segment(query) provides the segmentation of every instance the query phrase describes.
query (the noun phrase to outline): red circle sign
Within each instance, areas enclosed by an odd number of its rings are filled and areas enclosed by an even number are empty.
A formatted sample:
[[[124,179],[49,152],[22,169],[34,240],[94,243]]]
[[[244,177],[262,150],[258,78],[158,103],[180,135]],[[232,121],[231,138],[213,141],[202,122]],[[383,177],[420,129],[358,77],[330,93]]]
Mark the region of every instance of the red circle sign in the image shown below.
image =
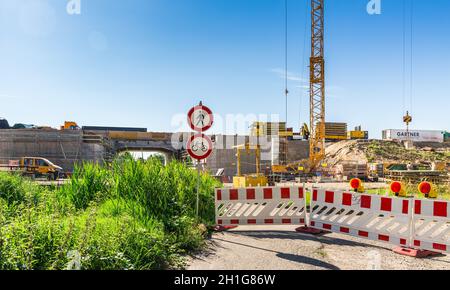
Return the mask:
[[[204,132],[210,129],[213,125],[214,121],[214,117],[212,112],[208,107],[201,105],[194,107],[189,111],[188,116],[188,123],[191,129],[198,132]]]
[[[361,183],[362,183],[360,179],[356,178],[352,179],[350,182],[350,186],[354,189],[359,189],[361,187]]]
[[[211,139],[207,136],[203,134],[196,134],[198,135],[193,135],[187,143],[187,150],[189,155],[194,159],[199,160],[203,160],[207,158],[211,155],[213,147],[213,145]]]
[[[395,193],[400,193],[402,189],[403,185],[402,187],[402,183],[398,182],[393,182],[391,185],[391,191]]]
[[[419,189],[421,193],[426,194],[430,194],[432,190],[432,185],[428,182],[423,182],[419,185]]]

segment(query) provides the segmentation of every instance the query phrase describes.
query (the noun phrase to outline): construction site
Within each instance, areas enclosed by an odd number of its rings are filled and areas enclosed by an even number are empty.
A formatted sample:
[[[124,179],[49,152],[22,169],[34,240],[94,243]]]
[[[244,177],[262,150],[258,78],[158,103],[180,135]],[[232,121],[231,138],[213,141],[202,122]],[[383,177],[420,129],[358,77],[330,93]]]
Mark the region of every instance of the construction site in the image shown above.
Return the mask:
[[[445,186],[449,184],[450,134],[445,127],[440,131],[410,129],[420,127],[407,110],[403,112],[404,128],[394,129],[387,128],[381,132],[370,132],[361,126],[350,128],[347,123],[332,122],[326,115],[326,85],[325,50],[326,44],[324,6],[323,1],[311,1],[311,26],[309,75],[309,124],[305,123],[301,128],[288,127],[288,122],[254,122],[246,135],[225,136],[221,135],[210,136],[214,144],[213,153],[203,164],[203,170],[219,178],[221,182],[238,186],[263,186],[289,182],[344,182],[356,178],[371,182],[399,180],[414,183],[429,181]],[[151,128],[134,128],[87,126],[68,120],[59,128],[19,123],[12,125],[5,119],[0,119],[0,167],[3,171],[16,169],[30,171],[20,162],[24,157],[42,158],[60,167],[61,178],[70,176],[75,166],[85,162],[104,163],[110,162],[119,154],[125,152],[158,153],[163,155],[166,161],[179,160],[192,164],[187,152],[187,142],[192,133],[180,132],[152,132]],[[286,111],[288,108],[288,60],[286,51]],[[404,68],[407,63],[405,52],[408,45],[404,39]],[[370,139],[370,135],[381,135],[381,140]],[[408,99],[404,89],[403,98],[405,104]],[[405,71],[403,87],[407,87]],[[404,31],[407,24],[404,12]],[[286,33],[286,50],[289,43]]]
[[[419,142],[405,138],[382,140],[370,140],[367,133],[360,130],[347,131],[346,124],[336,124],[326,123],[326,133],[320,142],[325,142],[323,155],[319,157],[311,153],[314,140],[309,140],[309,133],[295,135],[292,128],[286,128],[285,123],[256,123],[248,136],[235,136],[213,135],[214,148],[211,157],[206,160],[204,169],[219,178],[224,183],[233,184],[233,178],[240,177],[245,178],[260,175],[266,177],[263,182],[253,183],[244,180],[243,186],[265,186],[269,184],[292,182],[346,182],[353,178],[374,182],[400,180],[415,182],[428,181],[444,185],[449,183],[450,143],[444,132],[433,133],[440,141],[421,139]],[[80,127],[79,126],[58,129],[46,128],[22,129],[0,129],[0,143],[1,149],[0,164],[4,171],[13,166],[23,157],[38,157],[46,159],[61,167],[64,175],[70,175],[76,164],[80,165],[84,162],[104,163],[112,161],[116,155],[122,152],[154,152],[163,154],[168,161],[176,159],[191,163],[186,152],[186,143],[191,133],[169,133],[147,132],[147,128]],[[256,160],[264,150],[272,160]],[[308,171],[308,166],[316,163],[316,172]],[[263,148],[256,149],[257,144],[268,144]],[[235,146],[247,144],[239,149]],[[265,126],[275,126],[274,130]],[[318,158],[315,162],[310,156]]]
[[[398,110],[398,123],[379,132],[366,129],[366,120],[358,120],[358,126],[349,126],[356,122],[352,117],[346,122],[335,122],[328,114],[326,50],[334,47],[326,38],[326,0],[307,0],[308,13],[310,17],[309,62],[305,67],[309,73],[308,82],[309,103],[302,105],[308,109],[308,120],[295,120],[302,127],[294,127],[288,119],[290,94],[287,49],[289,40],[286,32],[286,61],[284,93],[287,119],[275,122],[254,121],[245,134],[226,135],[206,132],[213,124],[213,113],[201,102],[187,115],[190,123],[192,111],[199,110],[210,117],[210,126],[204,130],[190,124],[194,132],[158,132],[149,124],[148,128],[121,126],[116,119],[111,126],[83,124],[76,120],[62,120],[59,128],[36,124],[23,124],[21,120],[13,120],[0,108],[0,152],[0,173],[6,176],[19,176],[34,185],[59,190],[74,200],[74,208],[84,214],[88,208],[97,206],[77,199],[68,188],[84,183],[77,193],[94,187],[97,195],[101,190],[113,192],[113,204],[123,202],[117,196],[129,189],[131,198],[140,193],[146,202],[142,207],[151,210],[153,205],[147,201],[151,191],[168,193],[162,186],[148,189],[158,178],[145,180],[145,185],[124,189],[118,168],[127,162],[119,158],[128,154],[137,162],[128,173],[139,182],[142,177],[134,174],[140,169],[148,173],[153,166],[162,172],[180,164],[189,170],[185,181],[176,174],[161,175],[161,179],[173,177],[167,184],[175,182],[179,192],[193,194],[181,201],[197,202],[184,207],[170,198],[165,199],[162,212],[188,209],[191,224],[181,226],[191,229],[205,228],[201,234],[212,228],[208,248],[212,253],[189,258],[188,270],[214,269],[239,270],[256,266],[257,270],[270,268],[281,269],[351,269],[366,267],[358,258],[341,263],[354,248],[361,255],[366,255],[366,245],[376,250],[383,241],[400,247],[396,252],[413,258],[442,256],[450,252],[450,223],[447,208],[450,204],[450,131],[449,124],[442,123],[440,130],[423,128],[412,113],[413,89],[407,95],[407,72],[403,68],[403,96],[399,97],[406,105]],[[448,268],[448,256],[442,260],[427,260],[416,265],[413,259],[396,257],[383,247],[384,267],[389,269],[427,267]],[[314,257],[305,259],[287,258],[278,264],[264,265],[267,257],[282,260],[285,251],[291,251],[294,246]],[[79,177],[90,169],[108,172],[108,181],[95,183],[97,177]],[[236,267],[231,261],[243,255],[242,242],[250,249],[248,259]],[[182,215],[177,212],[162,222],[164,230],[174,227],[171,223]],[[163,170],[152,162],[155,154],[163,159]],[[211,140],[212,148],[202,143],[194,143],[196,137]],[[409,64],[405,54],[408,44],[403,40],[403,66]],[[196,158],[192,151],[203,151],[205,158]],[[284,250],[279,250],[271,243],[274,239]],[[286,0],[286,31],[289,5]],[[366,109],[366,114],[380,114]],[[160,217],[156,210],[150,214]],[[403,29],[408,26],[404,17]]]

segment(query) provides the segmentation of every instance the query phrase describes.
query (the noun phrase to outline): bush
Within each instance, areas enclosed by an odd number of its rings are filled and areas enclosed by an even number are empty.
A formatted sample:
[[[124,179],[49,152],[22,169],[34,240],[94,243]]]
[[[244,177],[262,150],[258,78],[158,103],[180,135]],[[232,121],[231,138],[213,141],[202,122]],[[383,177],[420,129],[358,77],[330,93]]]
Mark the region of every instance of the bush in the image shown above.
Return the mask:
[[[19,175],[12,174],[8,174],[0,171],[0,197],[8,203],[8,205],[16,205],[22,203],[25,199],[27,191],[34,190],[31,184],[22,179]]]
[[[75,267],[80,264],[81,269],[117,270],[122,269],[161,269],[182,266],[182,255],[203,245],[205,232],[198,226],[198,222],[210,223],[214,222],[214,187],[221,185],[207,175],[201,175],[200,220],[196,220],[196,195],[197,173],[182,164],[174,162],[165,167],[157,158],[146,161],[136,161],[130,158],[121,158],[106,166],[87,164],[77,167],[69,183],[58,189],[43,189],[18,176],[0,173],[0,269],[64,269],[71,265]]]
[[[100,202],[106,198],[110,188],[110,171],[98,164],[86,163],[80,167],[76,166],[72,177],[70,183],[62,187],[60,191],[60,195],[67,199],[76,209],[86,209],[89,204],[93,201]]]

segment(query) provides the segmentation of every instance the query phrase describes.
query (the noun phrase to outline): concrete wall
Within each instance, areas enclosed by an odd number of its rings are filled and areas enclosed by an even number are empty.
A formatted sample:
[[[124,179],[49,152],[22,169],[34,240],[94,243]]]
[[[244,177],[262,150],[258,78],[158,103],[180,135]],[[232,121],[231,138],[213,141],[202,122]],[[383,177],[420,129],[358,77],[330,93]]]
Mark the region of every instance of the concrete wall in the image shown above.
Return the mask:
[[[66,171],[72,171],[75,163],[84,161],[103,162],[104,150],[103,145],[83,142],[83,137],[81,131],[33,130],[0,130],[0,164],[8,164],[9,160],[17,160],[23,157],[40,157],[45,158],[62,167]]]
[[[294,162],[309,158],[309,143],[308,141],[298,140],[291,140],[293,141],[288,141],[288,162]]]
[[[215,137],[216,141],[214,145],[215,147],[212,154],[207,161],[207,167],[213,175],[216,173],[218,169],[224,168],[224,175],[230,177],[237,175],[237,164],[236,149],[231,148],[249,141],[250,140],[248,136],[224,136],[220,135]],[[287,142],[288,152],[288,163],[302,160],[309,157],[309,141],[292,140]],[[241,169],[243,174],[251,174],[256,172],[256,155],[254,150],[250,150],[250,155],[247,155],[244,150],[241,159]],[[270,160],[271,152],[272,148],[267,148],[267,145],[263,145],[262,152],[265,153],[266,158],[261,161],[261,172],[270,171],[272,160]],[[271,144],[271,140],[270,138],[263,141],[263,143]]]
[[[169,154],[172,147],[169,141],[160,140],[148,141],[137,141],[129,143],[128,141],[108,141],[105,136],[99,136],[83,135],[83,131],[33,130],[0,130],[0,164],[8,164],[8,160],[16,160],[22,157],[43,157],[60,166],[66,171],[72,171],[75,164],[83,161],[98,162],[103,162],[105,158],[113,157],[116,152],[127,148],[132,149],[149,148],[160,149]],[[272,143],[270,138],[253,139],[247,136],[229,136],[217,135],[212,137],[215,141],[215,148],[207,163],[207,168],[214,174],[221,168],[225,168],[225,176],[231,177],[237,175],[237,165],[236,150],[232,147],[249,142],[253,144],[261,143],[263,157],[261,161],[261,172],[265,171],[271,168]],[[306,141],[288,141],[288,162],[294,162],[308,157],[309,145]],[[242,159],[242,174],[256,173],[256,158],[255,151],[251,150],[248,156],[243,150]]]

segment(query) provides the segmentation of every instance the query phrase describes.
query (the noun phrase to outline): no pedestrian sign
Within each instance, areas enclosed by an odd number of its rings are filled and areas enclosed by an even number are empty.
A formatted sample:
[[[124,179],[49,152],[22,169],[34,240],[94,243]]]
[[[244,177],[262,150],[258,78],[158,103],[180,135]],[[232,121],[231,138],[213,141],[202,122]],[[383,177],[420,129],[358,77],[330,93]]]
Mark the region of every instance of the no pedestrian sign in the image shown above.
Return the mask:
[[[197,106],[193,107],[188,113],[188,123],[192,130],[198,132],[190,138],[187,144],[187,150],[189,155],[194,159],[200,161],[205,159],[209,157],[212,153],[213,145],[211,139],[202,133],[208,130],[213,126],[214,121],[214,117],[211,109],[205,106],[201,103]]]
[[[188,123],[191,129],[197,132],[204,132],[210,129],[214,123],[214,119],[212,111],[207,107],[201,104],[195,107],[194,107],[189,111],[188,116]]]

